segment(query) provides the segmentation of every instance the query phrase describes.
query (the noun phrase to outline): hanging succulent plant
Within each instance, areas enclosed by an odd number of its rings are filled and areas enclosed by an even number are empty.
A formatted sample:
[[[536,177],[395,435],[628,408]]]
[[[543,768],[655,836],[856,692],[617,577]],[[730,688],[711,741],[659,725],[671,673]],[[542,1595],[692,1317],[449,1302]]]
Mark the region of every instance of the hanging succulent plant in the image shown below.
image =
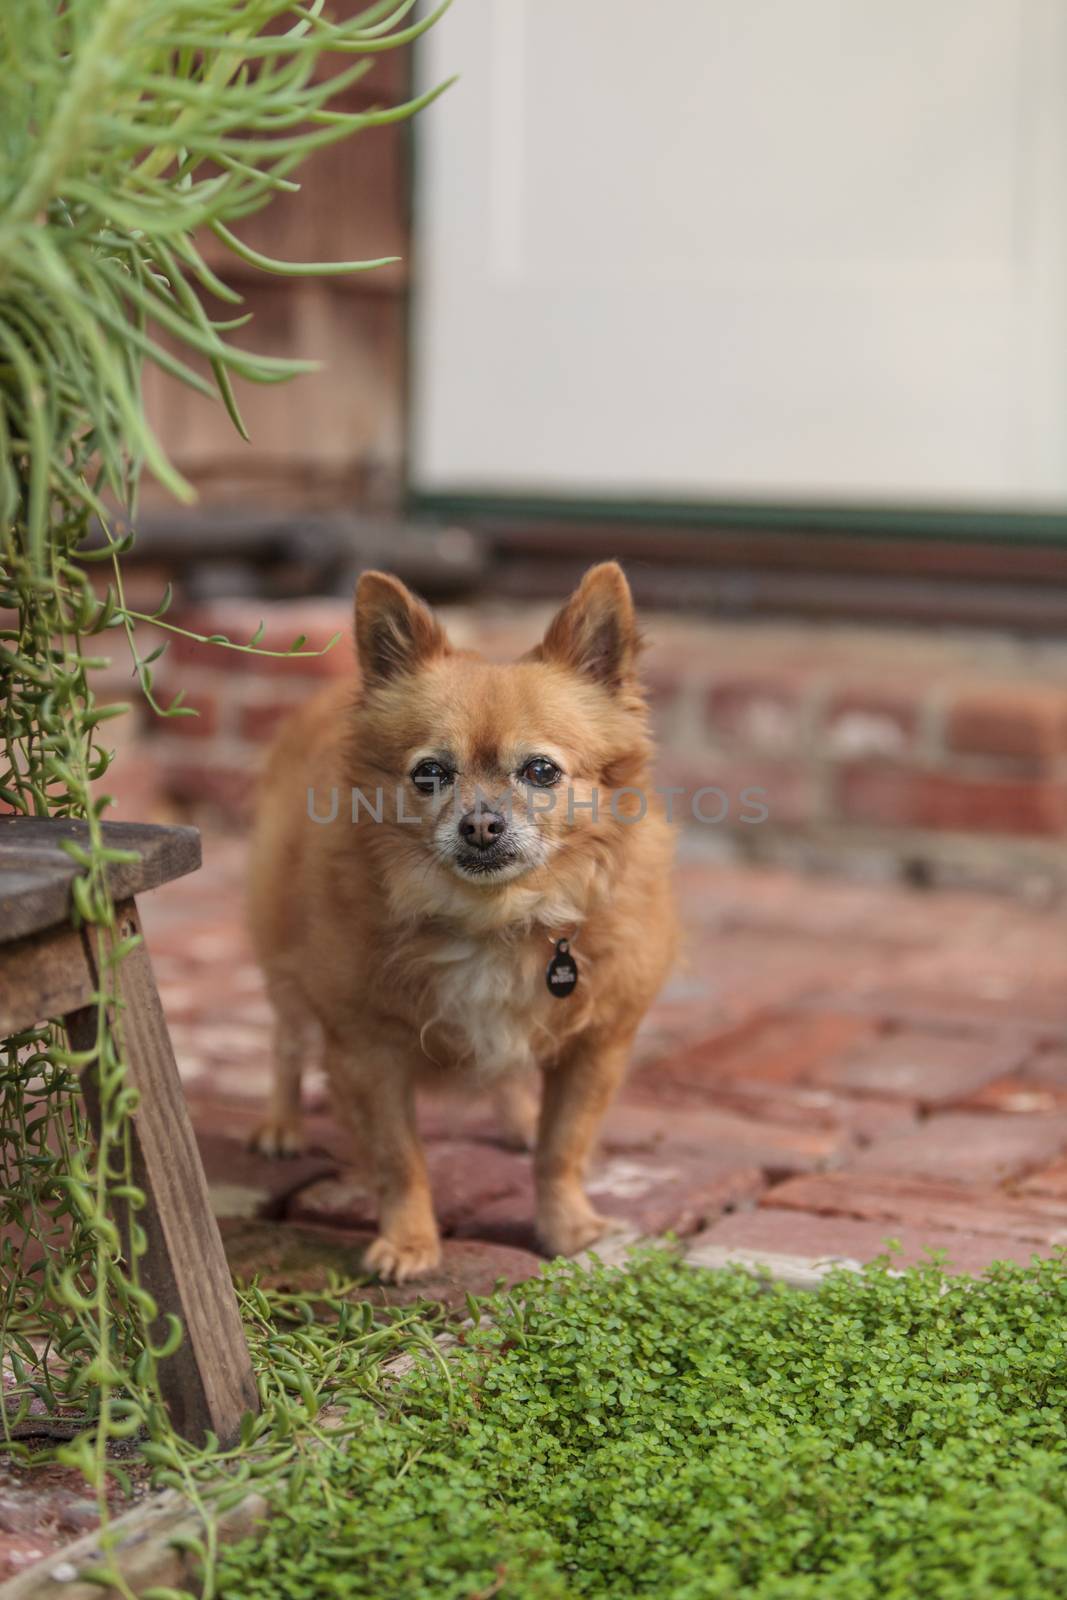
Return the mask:
[[[168,595],[150,616],[129,609],[122,581],[122,557],[132,541],[138,479],[145,466],[180,500],[193,495],[144,415],[140,376],[147,361],[223,406],[243,434],[232,379],[275,384],[309,367],[244,350],[233,338],[247,317],[216,321],[205,308],[204,294],[239,307],[241,297],[204,258],[205,234],[263,270],[296,276],[364,271],[380,262],[290,263],[270,260],[240,243],[241,220],[296,188],[292,174],[315,149],[412,114],[440,90],[398,106],[355,112],[333,109],[338,96],[368,71],[378,53],[410,42],[440,15],[406,26],[416,0],[382,0],[341,21],[319,0],[22,0],[0,8],[0,671],[0,806],[14,813],[85,818],[84,842],[68,845],[77,863],[73,918],[96,927],[105,949],[95,1050],[76,1057],[51,1023],[0,1043],[0,1354],[6,1388],[0,1425],[10,1446],[32,1400],[79,1409],[94,1426],[63,1450],[104,1493],[108,1441],[146,1426],[158,1445],[170,1437],[153,1386],[152,1305],[137,1283],[137,1241],[125,1259],[112,1218],[118,1194],[133,1207],[117,974],[124,952],[108,887],[102,782],[111,758],[101,731],[123,707],[97,704],[92,685],[103,635],[128,644],[141,688],[160,715],[190,715],[180,698],[162,707],[153,694],[152,665],[162,647],[142,656],[135,628],[144,621],[181,633],[164,619]],[[78,1070],[96,1072],[103,1112],[98,1141],[89,1139],[77,1088]],[[217,643],[258,650],[258,637]]]

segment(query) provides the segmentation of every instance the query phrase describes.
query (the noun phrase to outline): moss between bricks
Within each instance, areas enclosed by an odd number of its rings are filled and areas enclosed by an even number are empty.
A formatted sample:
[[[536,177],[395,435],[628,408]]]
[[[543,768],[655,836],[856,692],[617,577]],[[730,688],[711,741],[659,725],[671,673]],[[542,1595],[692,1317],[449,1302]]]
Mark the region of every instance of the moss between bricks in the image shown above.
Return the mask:
[[[1067,1593],[1067,1269],[1064,1259],[993,1267],[982,1279],[945,1278],[937,1263],[896,1276],[883,1260],[860,1275],[834,1273],[813,1293],[760,1283],[740,1272],[694,1271],[663,1252],[647,1252],[625,1270],[560,1265],[490,1303],[447,1361],[421,1362],[394,1387],[388,1401],[355,1400],[356,1433],[319,1454],[314,1472],[274,1485],[273,1519],[253,1538],[222,1553],[217,1592],[233,1597],[403,1596],[455,1600],[483,1597],[660,1596],[683,1600],[744,1595],[766,1600],[993,1600]]]

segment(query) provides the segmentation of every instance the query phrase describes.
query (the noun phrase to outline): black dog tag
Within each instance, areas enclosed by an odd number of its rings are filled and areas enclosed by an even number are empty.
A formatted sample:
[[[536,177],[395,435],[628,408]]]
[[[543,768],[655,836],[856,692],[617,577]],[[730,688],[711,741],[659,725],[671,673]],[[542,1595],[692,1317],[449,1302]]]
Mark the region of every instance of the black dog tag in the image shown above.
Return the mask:
[[[566,998],[574,991],[578,980],[578,969],[574,958],[570,953],[569,940],[562,938],[555,944],[555,952],[546,969],[546,983],[550,993],[557,998]]]

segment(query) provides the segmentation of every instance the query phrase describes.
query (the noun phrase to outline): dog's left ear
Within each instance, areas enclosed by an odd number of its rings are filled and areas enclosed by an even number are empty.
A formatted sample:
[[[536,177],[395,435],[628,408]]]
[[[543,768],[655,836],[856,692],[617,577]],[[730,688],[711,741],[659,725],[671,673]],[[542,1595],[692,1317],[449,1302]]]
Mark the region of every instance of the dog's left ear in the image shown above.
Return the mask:
[[[540,646],[532,653],[533,658],[555,661],[585,675],[613,691],[633,684],[640,641],[630,589],[621,567],[615,562],[605,562],[590,569],[573,595],[553,619]]]

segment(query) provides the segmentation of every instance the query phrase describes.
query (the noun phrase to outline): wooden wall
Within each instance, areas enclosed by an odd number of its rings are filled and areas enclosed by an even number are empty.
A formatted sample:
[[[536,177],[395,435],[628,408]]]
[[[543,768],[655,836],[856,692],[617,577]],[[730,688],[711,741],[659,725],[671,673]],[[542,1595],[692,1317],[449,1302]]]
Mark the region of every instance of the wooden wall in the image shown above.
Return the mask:
[[[279,386],[238,385],[238,400],[252,440],[248,445],[235,433],[223,408],[154,370],[146,374],[147,407],[172,459],[199,489],[201,505],[232,502],[303,506],[387,506],[397,503],[402,479],[406,304],[409,265],[407,205],[408,127],[402,124],[367,129],[345,142],[317,151],[295,175],[301,192],[278,195],[265,210],[235,226],[234,231],[257,251],[286,260],[336,260],[401,255],[401,263],[370,272],[301,281],[268,274],[241,262],[209,235],[202,247],[213,268],[241,293],[254,322],[229,337],[250,349],[320,361],[323,369]],[[405,50],[378,55],[368,76],[333,102],[338,109],[357,110],[401,101],[406,97],[410,64]],[[207,302],[212,316],[235,315],[213,299]],[[146,486],[146,508],[161,504],[159,491]]]

